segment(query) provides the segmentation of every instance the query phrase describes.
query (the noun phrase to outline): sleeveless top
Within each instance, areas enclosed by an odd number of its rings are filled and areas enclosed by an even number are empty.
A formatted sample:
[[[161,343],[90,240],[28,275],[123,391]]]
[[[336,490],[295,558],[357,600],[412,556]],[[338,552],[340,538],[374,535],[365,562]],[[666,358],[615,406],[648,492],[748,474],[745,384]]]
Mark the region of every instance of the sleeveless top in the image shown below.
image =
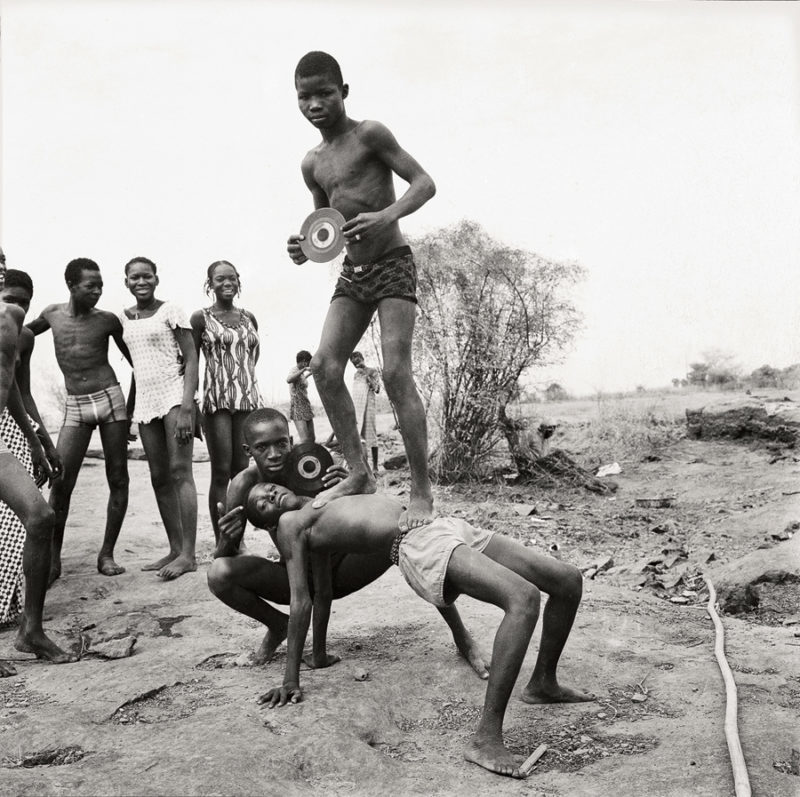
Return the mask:
[[[260,346],[259,335],[249,315],[240,309],[238,323],[232,325],[219,320],[211,308],[203,308],[204,329],[200,338],[205,361],[204,392],[202,410],[206,415],[221,410],[248,412],[265,406],[259,390],[255,370]]]
[[[123,328],[123,339],[130,351],[136,383],[135,405],[132,420],[137,423],[146,423],[166,416],[172,408],[181,404],[183,400],[185,365],[175,334],[176,329],[192,330],[184,309],[170,302],[164,302],[151,317],[131,320],[124,311],[119,315]]]

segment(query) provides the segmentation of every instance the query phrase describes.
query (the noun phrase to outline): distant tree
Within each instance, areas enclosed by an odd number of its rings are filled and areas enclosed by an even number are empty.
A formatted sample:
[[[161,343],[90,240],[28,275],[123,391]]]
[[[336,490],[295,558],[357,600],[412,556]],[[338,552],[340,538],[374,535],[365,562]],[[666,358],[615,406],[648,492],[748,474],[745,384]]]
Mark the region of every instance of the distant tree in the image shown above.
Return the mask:
[[[502,435],[500,420],[508,404],[518,392],[520,376],[532,366],[554,363],[580,326],[578,314],[567,292],[584,273],[577,264],[553,262],[532,252],[511,248],[493,239],[475,222],[464,221],[411,242],[423,267],[420,271],[418,287],[420,312],[414,357],[416,375],[427,406],[432,435],[432,464],[434,475],[443,480],[455,480],[474,473],[483,459],[493,450]]]
[[[708,377],[708,364],[703,362],[690,363],[690,370],[687,376],[688,383],[694,385],[705,385]]]
[[[764,388],[769,387],[778,387],[781,382],[781,371],[778,369],[765,364],[754,370],[750,375],[749,380],[754,387]]]
[[[681,384],[681,380],[678,378],[672,378],[671,382],[674,388],[679,388]]]
[[[646,389],[644,385],[637,385],[635,389],[637,393],[641,394],[646,392]]]
[[[545,389],[545,397],[547,401],[565,401],[569,399],[569,395],[565,388],[562,387],[559,383],[553,382]]]

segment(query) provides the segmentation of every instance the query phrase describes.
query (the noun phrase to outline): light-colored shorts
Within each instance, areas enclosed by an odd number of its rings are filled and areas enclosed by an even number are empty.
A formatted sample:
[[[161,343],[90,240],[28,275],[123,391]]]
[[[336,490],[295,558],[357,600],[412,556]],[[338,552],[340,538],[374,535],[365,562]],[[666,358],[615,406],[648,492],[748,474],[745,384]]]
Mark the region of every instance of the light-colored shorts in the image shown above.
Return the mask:
[[[407,583],[421,597],[439,608],[449,605],[444,599],[444,586],[449,560],[454,550],[460,545],[467,545],[470,549],[480,552],[484,551],[495,532],[475,528],[462,519],[449,517],[438,517],[426,526],[413,529],[403,536],[398,547],[398,566]]]
[[[91,394],[77,395],[67,395],[63,426],[70,426],[74,427],[87,426],[93,427],[119,421],[127,421],[128,417],[124,395],[118,383]]]

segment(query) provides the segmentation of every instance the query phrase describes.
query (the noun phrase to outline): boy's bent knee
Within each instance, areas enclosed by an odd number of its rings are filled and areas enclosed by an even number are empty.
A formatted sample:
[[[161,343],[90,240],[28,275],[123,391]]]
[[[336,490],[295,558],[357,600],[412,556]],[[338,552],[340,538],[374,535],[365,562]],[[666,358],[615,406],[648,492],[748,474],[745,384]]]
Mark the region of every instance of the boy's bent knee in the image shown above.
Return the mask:
[[[318,383],[324,384],[344,380],[345,362],[338,362],[328,355],[322,355],[318,353],[311,359],[310,368],[316,385]]]
[[[510,602],[509,610],[524,614],[535,621],[538,617],[541,599],[540,592],[533,584],[528,584],[523,587],[515,591]]]
[[[26,533],[30,534],[35,537],[44,536],[49,537],[52,533],[56,516],[54,510],[42,499],[29,509],[25,519],[25,523]]]
[[[233,580],[233,576],[228,557],[220,557],[212,562],[207,573],[207,581],[209,589],[215,596],[219,596],[228,590],[232,584]]]

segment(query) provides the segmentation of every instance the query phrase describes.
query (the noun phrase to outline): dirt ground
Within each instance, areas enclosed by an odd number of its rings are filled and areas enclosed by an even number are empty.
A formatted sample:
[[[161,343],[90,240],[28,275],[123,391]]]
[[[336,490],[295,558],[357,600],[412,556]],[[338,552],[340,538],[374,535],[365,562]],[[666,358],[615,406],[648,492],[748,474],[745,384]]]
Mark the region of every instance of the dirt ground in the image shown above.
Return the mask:
[[[724,733],[725,689],[713,653],[714,633],[698,573],[702,562],[711,570],[765,544],[800,517],[798,453],[777,457],[763,445],[679,440],[655,461],[624,462],[617,493],[609,499],[578,488],[540,488],[487,484],[436,490],[440,509],[504,532],[587,569],[584,600],[560,670],[561,681],[595,692],[597,702],[570,706],[528,706],[516,698],[536,659],[537,631],[506,717],[506,740],[523,757],[545,742],[549,748],[526,781],[511,781],[464,762],[461,751],[480,713],[485,686],[458,657],[437,612],[414,595],[394,568],[370,588],[333,605],[329,649],[342,655],[342,663],[324,671],[304,671],[305,703],[272,712],[257,707],[255,698],[282,680],[284,653],[264,667],[247,666],[247,654],[259,644],[263,630],[217,602],[205,586],[213,536],[206,514],[207,463],[195,464],[200,506],[199,570],[167,584],[138,568],[162,554],[166,542],[143,461],[131,460],[131,503],[117,552],[126,574],[110,579],[95,573],[94,560],[104,519],[106,496],[102,460],[88,459],[75,493],[65,543],[64,574],[48,595],[46,627],[60,644],[75,648],[132,635],[138,639],[132,657],[108,661],[88,654],[75,664],[53,667],[13,651],[13,631],[0,632],[0,657],[14,660],[19,675],[0,681],[0,794],[51,795],[401,795],[729,795],[734,787]],[[800,777],[789,773],[790,750],[800,742],[800,630],[796,590],[785,586],[765,592],[756,615],[724,617],[727,654],[738,685],[740,734],[754,795],[774,797],[800,794]],[[463,598],[458,605],[471,631],[490,649],[499,611]],[[382,475],[382,490],[400,493],[408,476],[401,471]],[[247,532],[252,550],[270,554],[266,535]],[[640,499],[665,498],[670,507],[642,507]]]

